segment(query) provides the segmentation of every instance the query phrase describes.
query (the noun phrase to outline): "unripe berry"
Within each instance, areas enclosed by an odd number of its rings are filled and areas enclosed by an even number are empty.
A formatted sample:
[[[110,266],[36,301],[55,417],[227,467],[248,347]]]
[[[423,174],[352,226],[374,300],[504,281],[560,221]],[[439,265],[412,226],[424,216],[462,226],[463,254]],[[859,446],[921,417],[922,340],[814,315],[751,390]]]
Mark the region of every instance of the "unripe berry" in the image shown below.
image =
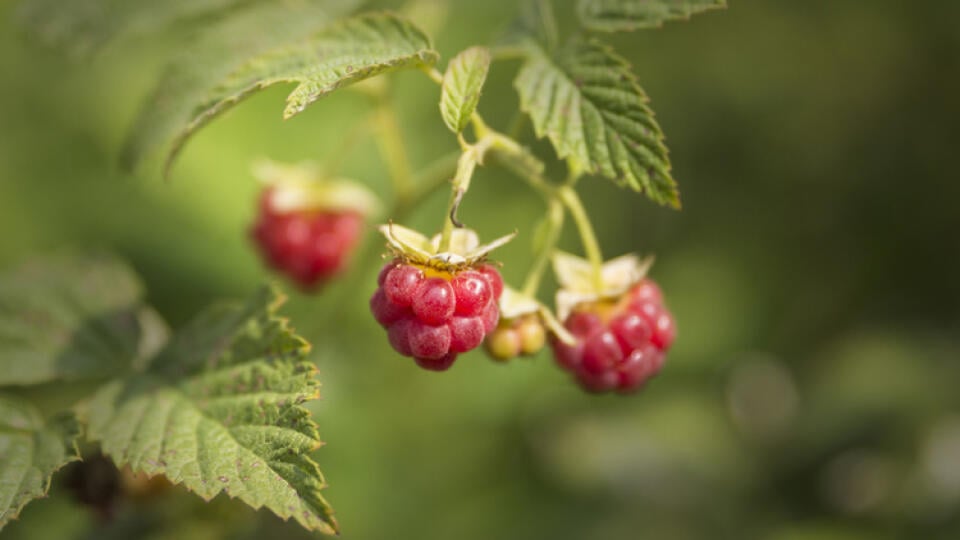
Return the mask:
[[[490,356],[496,360],[505,361],[513,358],[519,355],[521,350],[521,340],[517,331],[510,327],[503,327],[495,330],[488,336],[485,342],[485,347]]]
[[[538,318],[529,318],[521,322],[517,329],[520,339],[521,347],[521,355],[530,356],[535,354],[542,350],[546,342],[546,332],[543,325]]]

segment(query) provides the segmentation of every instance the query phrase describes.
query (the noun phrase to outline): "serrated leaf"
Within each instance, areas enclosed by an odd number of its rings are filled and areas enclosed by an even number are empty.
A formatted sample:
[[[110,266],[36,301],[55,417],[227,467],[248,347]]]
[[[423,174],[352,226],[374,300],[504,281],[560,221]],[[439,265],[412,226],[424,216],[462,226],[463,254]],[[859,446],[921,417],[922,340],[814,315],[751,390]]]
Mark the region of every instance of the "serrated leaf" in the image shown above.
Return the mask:
[[[180,22],[194,21],[266,0],[117,0],[25,0],[20,3],[18,11],[18,21],[27,31],[49,46],[65,50],[73,56],[84,57],[94,54],[110,42],[125,36],[152,32]]]
[[[170,146],[179,133],[190,125],[199,105],[210,99],[210,92],[228,75],[256,56],[283,44],[300,40],[329,24],[352,6],[353,0],[333,2],[311,0],[302,2],[271,2],[259,5],[209,25],[186,47],[184,51],[170,62],[134,123],[123,148],[122,163],[128,170],[139,164],[147,155],[164,148],[173,153]]]
[[[443,79],[440,108],[443,119],[447,126],[455,133],[460,133],[468,124],[478,104],[483,86],[488,72],[491,59],[489,51],[483,47],[472,47],[461,52],[450,61]]]
[[[552,57],[536,44],[529,44],[529,56],[515,80],[523,111],[530,115],[538,137],[548,137],[561,158],[574,160],[577,165],[594,174],[598,174],[613,180],[619,185],[643,192],[655,202],[679,207],[679,198],[675,182],[670,173],[671,167],[662,131],[648,105],[648,99],[625,60],[596,40],[575,40]]]
[[[167,347],[153,361],[147,371],[104,385],[82,411],[89,423],[88,433],[117,464],[151,476],[161,474],[208,500],[223,492],[255,508],[266,507],[282,518],[293,518],[306,528],[333,534],[338,529],[332,511],[320,493],[326,484],[310,453],[321,445],[316,426],[302,403],[318,396],[314,365],[304,360],[310,346],[274,314],[281,300],[275,291],[265,288],[244,306],[220,306],[208,310],[175,335]]]
[[[9,521],[16,518],[23,507],[32,500],[46,495],[53,473],[64,465],[79,457],[74,442],[80,430],[72,416],[60,416],[47,423],[34,407],[24,400],[0,393],[0,474],[0,528],[4,527]]]
[[[34,259],[0,276],[0,385],[21,385],[99,377],[121,373],[140,360],[153,354],[166,339],[166,328],[160,317],[143,304],[141,283],[130,268],[115,258],[105,255],[58,254]]]
[[[612,32],[661,27],[664,22],[689,19],[692,15],[709,10],[726,8],[727,4],[726,0],[579,0],[578,12],[582,25],[591,30]]]
[[[124,161],[129,167],[138,163],[145,153],[158,146],[167,145],[166,169],[170,167],[182,146],[191,135],[218,115],[252,94],[275,84],[298,83],[287,99],[284,118],[296,115],[318,99],[337,89],[389,71],[434,64],[438,56],[432,49],[429,38],[405,19],[391,13],[370,13],[326,24],[326,18],[315,11],[310,12],[311,23],[290,20],[293,10],[275,15],[290,29],[279,35],[271,30],[264,38],[272,47],[251,47],[245,44],[240,50],[224,47],[221,43],[245,35],[241,29],[222,29],[200,46],[197,54],[218,65],[210,72],[197,72],[197,58],[190,56],[177,61],[169,68],[143,113],[136,122],[124,153]],[[262,21],[246,21],[253,28],[271,27]],[[306,28],[314,31],[304,36]]]

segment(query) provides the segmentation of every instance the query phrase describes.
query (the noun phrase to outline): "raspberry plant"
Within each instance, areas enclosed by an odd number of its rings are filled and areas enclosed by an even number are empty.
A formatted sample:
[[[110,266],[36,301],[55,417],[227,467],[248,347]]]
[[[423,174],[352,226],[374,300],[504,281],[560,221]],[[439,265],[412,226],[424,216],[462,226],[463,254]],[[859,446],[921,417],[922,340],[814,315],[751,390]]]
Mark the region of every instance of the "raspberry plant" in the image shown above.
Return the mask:
[[[482,346],[496,360],[535,355],[549,342],[557,362],[587,390],[630,392],[658,373],[677,330],[659,289],[646,275],[652,260],[627,255],[606,261],[577,188],[584,177],[604,178],[664,206],[681,206],[662,131],[628,62],[603,41],[601,34],[647,28],[725,5],[723,0],[581,0],[556,17],[548,0],[524,2],[509,29],[486,46],[474,46],[453,55],[444,68],[430,38],[408,14],[367,8],[358,0],[279,2],[237,0],[146,2],[24,0],[20,12],[23,24],[43,40],[83,58],[134,31],[159,33],[183,25],[194,31],[189,52],[172,59],[134,124],[120,160],[130,171],[161,154],[166,176],[187,140],[207,123],[256,92],[277,84],[295,84],[282,114],[289,119],[332,92],[350,87],[370,97],[374,112],[360,126],[374,124],[394,189],[385,205],[358,181],[340,177],[337,163],[287,165],[263,161],[254,169],[264,186],[250,238],[266,264],[305,290],[321,294],[349,266],[375,265],[372,257],[354,253],[373,217],[379,218],[389,253],[369,305],[393,349],[428,370],[446,371],[461,354]],[[307,361],[309,345],[275,314],[283,296],[273,287],[262,288],[246,304],[214,306],[174,333],[144,301],[142,287],[130,268],[110,257],[69,254],[37,259],[5,274],[0,284],[0,319],[8,330],[0,338],[0,384],[10,390],[0,397],[0,527],[15,517],[27,502],[46,493],[55,470],[81,457],[78,440],[97,447],[128,475],[161,476],[209,500],[221,492],[313,530],[334,534],[339,527],[321,493],[326,483],[309,454],[320,446],[317,427],[302,404],[318,396],[313,364]],[[522,232],[506,222],[500,238],[486,244],[458,218],[477,167],[498,167],[522,180],[545,201],[545,213],[531,261],[496,260],[494,250]],[[411,173],[384,73],[417,70],[438,85],[439,115],[461,149],[418,174]],[[500,125],[481,115],[483,89],[491,67],[520,61],[514,81],[521,109],[537,136],[551,143],[557,163],[548,165],[521,142],[522,124]],[[434,236],[401,226],[426,198],[447,183],[451,191]],[[81,382],[92,386],[89,395],[69,396],[63,410],[49,411],[29,401],[31,387]],[[567,216],[580,235],[584,259],[557,250],[557,246]],[[551,261],[561,287],[555,294],[556,311],[540,300],[542,279]],[[523,284],[503,284],[500,264],[530,267]]]

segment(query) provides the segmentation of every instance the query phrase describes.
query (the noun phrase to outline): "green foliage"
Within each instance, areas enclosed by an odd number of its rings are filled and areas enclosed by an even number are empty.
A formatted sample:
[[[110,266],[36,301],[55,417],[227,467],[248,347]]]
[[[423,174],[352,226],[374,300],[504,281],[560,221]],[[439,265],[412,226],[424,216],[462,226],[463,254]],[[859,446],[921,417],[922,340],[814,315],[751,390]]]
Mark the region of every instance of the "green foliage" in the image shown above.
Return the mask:
[[[450,62],[443,78],[440,108],[443,119],[447,126],[455,133],[460,133],[467,125],[478,104],[482,88],[488,72],[491,59],[489,51],[482,47],[472,47],[455,56]]]
[[[141,282],[125,264],[107,255],[87,256],[62,254],[31,261],[0,276],[0,385],[22,385],[103,377],[124,370],[153,353],[166,336],[166,327],[156,314],[143,303]]]
[[[263,288],[244,306],[220,305],[209,309],[169,339],[160,318],[143,305],[140,281],[127,266],[111,257],[66,254],[35,259],[0,278],[0,305],[4,330],[0,344],[0,385],[23,385],[88,378],[111,379],[77,407],[90,439],[117,463],[150,475],[162,474],[209,500],[222,491],[256,508],[265,506],[284,519],[291,517],[308,529],[334,533],[337,527],[332,511],[320,493],[326,483],[309,453],[321,446],[316,425],[302,404],[318,396],[314,365],[306,360],[309,344],[291,331],[275,313],[283,298],[271,288]],[[72,417],[47,424],[31,404],[12,398],[0,398],[0,513],[0,526],[18,513],[23,504],[46,493],[51,473],[77,454],[72,448],[78,425]]]
[[[95,53],[110,42],[125,35],[150,32],[178,22],[195,20],[265,0],[167,0],[160,2],[129,0],[73,0],[66,2],[59,0],[26,0],[19,5],[20,22],[31,33],[50,46],[59,48],[79,57],[85,57]]]
[[[595,40],[575,39],[555,54],[551,54],[529,41],[529,57],[516,77],[515,86],[520,95],[522,110],[531,116],[537,136],[548,136],[560,158],[569,159],[588,171],[612,179],[618,184],[643,192],[655,202],[680,207],[676,184],[670,173],[671,166],[661,129],[647,104],[648,99],[625,60],[608,47]]]
[[[245,14],[228,20],[204,36],[191,55],[182,57],[170,66],[135,124],[124,154],[124,162],[131,167],[155,146],[168,144],[167,169],[189,136],[222,112],[259,90],[281,83],[299,83],[287,99],[284,118],[294,116],[318,99],[337,89],[379,74],[397,69],[433,65],[438,55],[432,50],[429,38],[409,22],[394,14],[382,13],[365,14],[330,23],[332,15],[325,9],[295,9],[282,6],[264,6],[260,15]],[[249,38],[251,31],[257,39]]]
[[[578,12],[582,25],[591,30],[610,32],[631,31],[639,29],[654,28],[662,26],[664,22],[687,19],[697,13],[726,7],[726,0],[580,0],[578,4]]]
[[[22,507],[32,500],[44,496],[49,488],[52,475],[56,470],[77,457],[75,441],[79,431],[76,422],[72,417],[64,415],[50,420],[44,420],[40,413],[26,401],[8,395],[0,394],[0,492],[0,528],[17,517]]]
[[[223,492],[256,508],[265,506],[284,519],[292,517],[307,529],[333,533],[337,527],[332,511],[320,493],[325,486],[320,470],[308,454],[321,445],[315,424],[301,404],[318,396],[314,365],[304,360],[310,345],[292,333],[284,321],[273,315],[279,300],[275,292],[265,288],[244,307],[218,306],[201,315],[177,335],[146,371],[106,384],[82,411],[89,422],[89,435],[118,464],[149,475],[161,474],[208,500]]]

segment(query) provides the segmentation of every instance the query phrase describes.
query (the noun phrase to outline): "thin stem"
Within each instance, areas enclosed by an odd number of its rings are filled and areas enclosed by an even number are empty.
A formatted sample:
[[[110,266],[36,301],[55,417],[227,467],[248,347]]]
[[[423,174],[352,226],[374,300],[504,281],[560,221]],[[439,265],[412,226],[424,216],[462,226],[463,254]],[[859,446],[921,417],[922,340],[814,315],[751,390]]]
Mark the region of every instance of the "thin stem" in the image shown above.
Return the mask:
[[[548,203],[546,228],[540,248],[524,282],[522,292],[525,296],[533,298],[536,294],[552,253],[559,239],[563,224],[564,214],[562,203],[558,198],[554,197]]]
[[[459,158],[456,173],[452,181],[451,192],[441,232],[441,237],[438,249],[439,253],[449,251],[453,228],[463,226],[457,221],[456,216],[460,203],[464,195],[469,188],[469,184],[477,164],[482,158],[482,153],[488,145],[481,146],[482,141],[475,146],[467,146]]]
[[[411,169],[402,134],[393,107],[385,99],[381,98],[376,113],[376,120],[380,135],[377,139],[387,166],[394,188],[396,197],[403,200],[413,188],[413,183]]]
[[[584,207],[576,191],[568,185],[558,188],[558,195],[570,213],[580,235],[584,250],[593,269],[594,284],[598,291],[602,289],[602,273],[603,257],[592,225]]]

